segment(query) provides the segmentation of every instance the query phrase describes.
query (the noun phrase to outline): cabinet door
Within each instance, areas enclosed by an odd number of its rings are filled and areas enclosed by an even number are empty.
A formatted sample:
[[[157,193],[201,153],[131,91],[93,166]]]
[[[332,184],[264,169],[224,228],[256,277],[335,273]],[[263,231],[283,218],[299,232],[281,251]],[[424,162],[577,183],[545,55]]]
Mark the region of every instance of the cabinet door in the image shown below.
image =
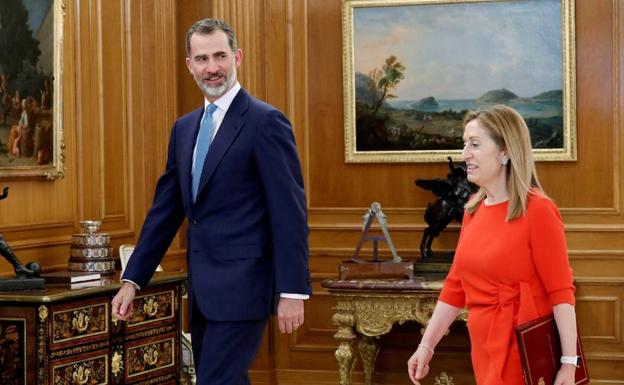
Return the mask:
[[[51,360],[49,364],[49,385],[105,385],[109,384],[109,349],[102,349],[93,352],[71,356],[67,358],[56,360]]]
[[[51,307],[50,337],[50,350],[53,350],[99,341],[109,340],[110,307],[108,297],[101,298],[70,303],[62,305],[55,305]]]
[[[177,333],[167,333],[169,334],[159,335],[149,338],[141,338],[126,344],[125,349],[125,383],[127,384],[149,378],[159,382],[162,381],[169,381],[177,377],[177,366],[176,357],[178,357],[179,342]]]
[[[126,325],[126,334],[155,327],[166,324],[175,324],[177,320],[177,287],[174,285],[161,285],[140,292],[135,298],[133,304],[133,313]]]
[[[36,364],[35,354],[36,338],[36,318],[34,309],[19,307],[10,307],[0,306],[0,383],[4,385],[16,385],[35,384]]]

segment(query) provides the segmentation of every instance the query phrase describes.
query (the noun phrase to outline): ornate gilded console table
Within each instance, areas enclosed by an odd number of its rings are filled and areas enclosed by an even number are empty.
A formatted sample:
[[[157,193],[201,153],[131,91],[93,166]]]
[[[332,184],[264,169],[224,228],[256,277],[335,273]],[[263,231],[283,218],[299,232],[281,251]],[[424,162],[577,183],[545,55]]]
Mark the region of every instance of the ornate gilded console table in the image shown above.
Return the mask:
[[[332,319],[338,329],[334,337],[340,342],[335,354],[339,369],[340,385],[351,385],[351,374],[356,358],[352,342],[359,336],[361,337],[358,346],[359,354],[362,360],[366,384],[370,385],[379,348],[377,338],[389,332],[395,323],[402,324],[407,321],[416,321],[425,327],[431,316],[444,281],[437,279],[423,279],[417,278],[413,280],[396,280],[392,281],[374,280],[326,280],[322,284],[336,300]],[[436,380],[436,384],[452,384],[444,371]],[[466,321],[466,313],[462,312],[457,319]]]
[[[0,292],[0,383],[10,385],[131,384],[135,385],[178,384],[182,376],[180,361],[180,325],[181,297],[186,289],[186,273],[175,273],[168,272],[155,274],[148,287],[138,292],[133,305],[134,311],[129,321],[119,322],[111,316],[111,300],[121,285],[117,276],[99,281],[85,282],[72,289],[69,285],[47,285],[43,290]]]

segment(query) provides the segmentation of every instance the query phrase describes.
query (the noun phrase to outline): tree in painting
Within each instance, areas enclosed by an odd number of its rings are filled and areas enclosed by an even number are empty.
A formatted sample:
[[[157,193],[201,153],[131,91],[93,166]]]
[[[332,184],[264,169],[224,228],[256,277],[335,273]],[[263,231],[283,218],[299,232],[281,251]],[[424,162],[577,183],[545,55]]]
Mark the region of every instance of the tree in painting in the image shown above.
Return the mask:
[[[15,77],[22,69],[25,62],[29,63],[33,66],[36,65],[40,55],[39,45],[38,41],[34,39],[33,34],[28,25],[28,12],[21,1],[0,1],[0,52],[4,53],[0,57],[0,72],[10,77]]]
[[[396,56],[392,55],[386,59],[385,63],[381,69],[377,68],[373,69],[369,74],[371,80],[370,87],[371,95],[373,95],[374,103],[372,107],[372,116],[376,115],[379,109],[386,99],[396,98],[396,95],[390,93],[391,90],[395,88],[404,77],[405,66],[397,60]]]
[[[395,55],[391,55],[385,59],[381,68],[375,68],[370,71],[368,76],[360,73],[356,74],[356,120],[358,148],[369,148],[386,141],[388,137],[387,128],[388,115],[390,108],[387,101],[397,97],[392,92],[404,77],[404,73],[406,68],[398,59]]]

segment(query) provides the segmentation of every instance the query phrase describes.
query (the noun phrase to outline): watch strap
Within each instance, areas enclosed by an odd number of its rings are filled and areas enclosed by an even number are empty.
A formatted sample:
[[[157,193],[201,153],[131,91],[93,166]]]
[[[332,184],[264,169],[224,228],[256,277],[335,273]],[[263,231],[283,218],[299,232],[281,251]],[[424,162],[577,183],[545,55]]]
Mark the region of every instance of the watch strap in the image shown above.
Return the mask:
[[[560,363],[565,364],[571,364],[576,366],[577,368],[580,364],[580,358],[577,354],[576,356],[561,356],[560,361]]]

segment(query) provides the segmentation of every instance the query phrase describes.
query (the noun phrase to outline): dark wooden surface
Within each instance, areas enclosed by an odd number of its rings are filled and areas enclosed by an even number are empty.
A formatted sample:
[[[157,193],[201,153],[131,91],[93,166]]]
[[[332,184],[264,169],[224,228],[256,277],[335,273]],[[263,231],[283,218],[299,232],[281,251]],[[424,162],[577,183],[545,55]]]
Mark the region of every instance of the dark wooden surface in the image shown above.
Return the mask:
[[[82,282],[74,285],[66,284],[51,284],[45,285],[44,289],[12,291],[0,291],[0,302],[4,301],[11,302],[46,303],[60,301],[68,299],[77,299],[90,296],[114,293],[121,287],[120,274],[118,271],[115,275],[109,276],[102,276],[101,280]],[[150,282],[150,286],[160,284],[185,280],[187,276],[187,272],[156,272]],[[139,291],[136,295],[141,295]]]

